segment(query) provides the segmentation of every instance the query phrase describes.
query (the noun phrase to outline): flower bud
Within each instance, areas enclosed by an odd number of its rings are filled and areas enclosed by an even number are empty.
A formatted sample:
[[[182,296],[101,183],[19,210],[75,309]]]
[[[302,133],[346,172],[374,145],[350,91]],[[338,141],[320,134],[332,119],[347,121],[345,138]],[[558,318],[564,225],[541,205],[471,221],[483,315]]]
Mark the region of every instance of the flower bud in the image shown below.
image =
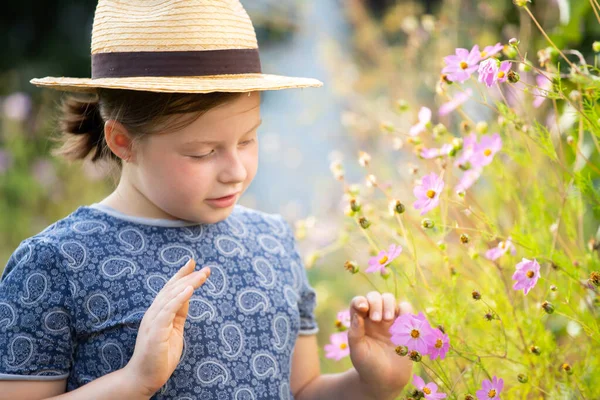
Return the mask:
[[[537,346],[534,345],[530,346],[530,352],[536,355],[540,355],[541,353],[541,349]]]
[[[541,306],[547,314],[551,314],[553,313],[555,308],[554,307],[552,304],[547,301],[544,301]]]
[[[519,382],[522,383],[527,383],[528,381],[528,376],[526,374],[520,373],[517,377]]]
[[[361,209],[361,204],[355,199],[351,199],[350,202],[350,207],[353,212],[359,212]]]
[[[530,0],[513,0],[514,4],[520,7],[524,7],[529,3],[532,1]]]
[[[592,271],[590,275],[589,281],[594,285],[597,287],[600,287],[600,272],[594,271]]]
[[[399,201],[401,200],[396,200],[395,203],[394,207],[394,211],[399,214],[403,214],[405,211],[405,206]]]
[[[359,151],[359,164],[364,167],[368,166],[370,161],[371,161],[371,155],[363,151]]]
[[[400,345],[395,348],[396,355],[397,354],[400,356],[405,356],[407,355],[409,351],[407,346]]]
[[[515,38],[511,38],[508,43],[509,43],[510,46],[517,47],[520,43],[520,41],[519,40]]]
[[[572,375],[573,373],[572,367],[568,363],[564,363],[561,365],[561,369],[567,373],[568,375]]]
[[[464,233],[460,235],[460,240],[462,244],[465,244],[469,243],[470,238],[469,237],[467,234]]]
[[[572,135],[568,135],[566,139],[566,141],[568,145],[572,145],[574,141],[574,139]]]
[[[360,226],[364,229],[368,229],[370,225],[371,227],[371,222],[365,217],[361,217],[359,218],[359,222]]]
[[[481,299],[481,295],[479,291],[474,290],[472,293],[472,298],[476,300],[480,300]]]
[[[518,53],[515,47],[509,46],[504,46],[503,50],[503,54],[507,57],[511,59],[513,59],[517,57],[518,55]]]
[[[447,248],[447,244],[443,241],[439,241],[437,244],[439,249],[443,251],[445,251]]]
[[[432,132],[434,136],[436,138],[445,134],[449,132],[448,131],[446,127],[441,123],[438,123],[438,124],[434,126]]]
[[[461,129],[464,133],[469,133],[472,129],[472,128],[471,124],[467,121],[462,121],[460,125]]]
[[[555,292],[556,290],[557,292],[557,288],[556,285],[551,285],[550,287],[551,291]]]
[[[344,170],[342,165],[339,161],[335,161],[330,164],[330,169],[334,176],[336,180],[343,180],[344,176]]]
[[[413,350],[409,352],[409,357],[412,361],[416,362],[420,362],[422,358],[421,354],[418,352]]]
[[[392,146],[394,150],[400,150],[403,146],[403,141],[401,138],[397,137],[394,137],[392,141]]]
[[[407,111],[409,108],[409,104],[406,100],[402,99],[400,99],[395,102],[396,111],[401,112],[401,113]]]
[[[466,394],[464,398],[464,400],[476,400],[475,397],[471,396],[473,395],[467,394]]]
[[[428,218],[424,218],[421,222],[421,226],[425,229],[430,229],[434,227],[435,225],[434,221]]]
[[[482,134],[484,134],[488,132],[489,125],[488,124],[486,121],[481,121],[477,123],[475,128],[477,133]]]
[[[367,186],[372,187],[376,187],[377,185],[377,177],[371,174],[367,176],[366,182]]]
[[[518,73],[512,70],[508,72],[507,77],[508,81],[512,83],[517,83],[520,79],[520,77]]]
[[[593,41],[592,48],[595,53],[596,52],[600,52],[600,41],[595,41],[594,43]]]
[[[495,317],[493,313],[488,311],[484,315],[484,317],[487,321],[491,321],[495,319]]]
[[[390,277],[391,273],[390,269],[386,267],[380,273],[381,277],[385,280],[386,280]]]
[[[346,261],[344,265],[344,267],[345,269],[353,274],[355,274],[359,272],[359,268],[356,262],[352,261]]]
[[[461,150],[463,147],[464,142],[462,138],[454,138],[451,143],[454,149],[459,150]]]
[[[393,124],[392,123],[387,121],[384,121],[380,123],[380,130],[384,133],[390,133],[394,132],[395,129]]]

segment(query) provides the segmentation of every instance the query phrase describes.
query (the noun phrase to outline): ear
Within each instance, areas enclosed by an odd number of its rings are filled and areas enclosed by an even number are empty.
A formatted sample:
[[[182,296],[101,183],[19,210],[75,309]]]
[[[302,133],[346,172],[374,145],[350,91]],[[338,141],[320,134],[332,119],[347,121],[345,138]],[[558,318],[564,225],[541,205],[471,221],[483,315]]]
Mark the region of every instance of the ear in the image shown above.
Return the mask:
[[[129,162],[134,161],[133,141],[130,135],[124,126],[119,122],[115,120],[106,120],[104,128],[105,140],[111,151],[125,162]]]

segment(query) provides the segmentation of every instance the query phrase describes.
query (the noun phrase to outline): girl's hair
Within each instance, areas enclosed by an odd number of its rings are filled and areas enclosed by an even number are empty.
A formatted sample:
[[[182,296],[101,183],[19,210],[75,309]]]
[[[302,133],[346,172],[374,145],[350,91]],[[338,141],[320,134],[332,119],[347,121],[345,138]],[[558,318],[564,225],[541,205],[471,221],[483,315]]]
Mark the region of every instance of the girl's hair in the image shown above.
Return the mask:
[[[92,162],[105,161],[121,167],[121,159],[111,152],[104,138],[104,122],[110,119],[117,120],[126,128],[134,143],[141,140],[146,135],[183,128],[211,109],[233,100],[243,93],[217,92],[205,94],[165,93],[112,89],[99,89],[92,96],[70,95],[64,98],[61,108],[62,113],[59,118],[60,136],[54,139],[62,145],[54,150],[52,154],[71,161],[89,158]],[[181,118],[176,121],[174,117],[189,114],[189,118]]]

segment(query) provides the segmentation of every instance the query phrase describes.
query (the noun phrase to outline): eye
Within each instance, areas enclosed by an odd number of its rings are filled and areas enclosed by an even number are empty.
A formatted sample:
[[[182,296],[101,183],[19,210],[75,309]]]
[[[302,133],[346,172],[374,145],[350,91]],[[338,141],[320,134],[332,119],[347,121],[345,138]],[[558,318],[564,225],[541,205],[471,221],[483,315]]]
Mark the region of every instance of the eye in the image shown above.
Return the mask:
[[[240,143],[243,147],[244,146],[251,144],[253,141],[254,143],[254,139],[250,139]]]
[[[214,152],[214,150],[211,150],[211,152],[203,155],[197,156],[190,155],[189,157],[193,158],[194,159],[202,159],[207,157],[213,154]]]

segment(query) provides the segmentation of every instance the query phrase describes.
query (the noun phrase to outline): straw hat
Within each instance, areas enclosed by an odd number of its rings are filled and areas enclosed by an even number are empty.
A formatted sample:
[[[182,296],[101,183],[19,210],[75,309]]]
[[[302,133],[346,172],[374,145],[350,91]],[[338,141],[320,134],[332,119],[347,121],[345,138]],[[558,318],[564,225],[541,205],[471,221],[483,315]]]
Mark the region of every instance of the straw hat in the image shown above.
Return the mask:
[[[93,92],[97,88],[107,88],[162,92],[205,93],[214,92],[242,92],[323,86],[317,79],[281,76],[262,73],[255,30],[249,17],[239,0],[99,0],[94,17],[91,46],[91,78],[47,77],[29,81],[34,85],[67,91]]]

